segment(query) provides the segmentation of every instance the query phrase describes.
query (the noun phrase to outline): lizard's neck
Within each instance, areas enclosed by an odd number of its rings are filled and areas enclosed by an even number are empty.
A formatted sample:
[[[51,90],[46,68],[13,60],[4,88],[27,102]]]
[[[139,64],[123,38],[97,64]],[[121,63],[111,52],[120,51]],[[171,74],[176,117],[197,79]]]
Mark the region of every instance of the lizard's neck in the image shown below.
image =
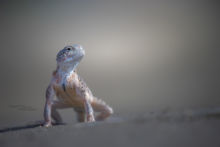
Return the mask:
[[[58,73],[59,73],[63,76],[68,75],[74,72],[75,72],[76,68],[79,63],[80,62],[76,62],[72,63],[68,63],[62,64],[57,64],[57,69]]]

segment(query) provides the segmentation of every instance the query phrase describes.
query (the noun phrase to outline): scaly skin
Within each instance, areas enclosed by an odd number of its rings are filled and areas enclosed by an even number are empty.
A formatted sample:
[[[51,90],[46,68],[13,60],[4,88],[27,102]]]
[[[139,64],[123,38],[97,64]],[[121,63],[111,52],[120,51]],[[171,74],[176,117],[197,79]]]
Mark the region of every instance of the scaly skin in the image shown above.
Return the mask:
[[[109,106],[103,101],[93,96],[92,93],[83,80],[78,75],[75,70],[77,66],[85,54],[84,49],[79,45],[74,45],[72,46],[67,46],[62,49],[57,55],[57,68],[54,72],[50,83],[46,91],[46,101],[44,111],[44,120],[45,118],[44,127],[48,127],[52,125],[52,118],[58,123],[62,123],[62,119],[57,110],[58,109],[68,108],[72,107],[77,113],[77,118],[79,122],[92,122],[96,120],[103,120],[110,116],[113,112],[113,109]],[[100,112],[95,118],[94,116],[94,112]]]

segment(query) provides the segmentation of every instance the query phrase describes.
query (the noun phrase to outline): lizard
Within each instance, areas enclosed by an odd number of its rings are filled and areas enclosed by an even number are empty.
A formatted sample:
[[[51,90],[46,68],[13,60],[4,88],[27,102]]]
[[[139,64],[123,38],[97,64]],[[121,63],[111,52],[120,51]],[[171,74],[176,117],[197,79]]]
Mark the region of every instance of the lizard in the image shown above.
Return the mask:
[[[78,122],[91,122],[104,120],[113,114],[113,109],[102,100],[94,96],[89,88],[80,76],[76,73],[76,68],[84,56],[85,55],[85,51],[81,45],[76,44],[74,45],[70,45],[66,46],[61,50],[58,53],[56,57],[57,67],[55,71],[53,72],[51,80],[46,90],[46,100],[44,110],[44,126],[47,127],[52,126],[52,119],[57,123],[62,123],[63,121],[61,116],[56,109],[72,108],[76,111],[77,117]],[[94,112],[99,112],[95,117]]]

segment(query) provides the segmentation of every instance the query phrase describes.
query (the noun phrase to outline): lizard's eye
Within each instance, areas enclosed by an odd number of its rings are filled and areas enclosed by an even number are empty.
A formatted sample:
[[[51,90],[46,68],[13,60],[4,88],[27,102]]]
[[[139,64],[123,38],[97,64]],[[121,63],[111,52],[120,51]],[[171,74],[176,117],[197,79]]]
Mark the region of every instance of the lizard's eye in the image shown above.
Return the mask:
[[[72,50],[70,49],[72,48],[67,48],[68,51]]]

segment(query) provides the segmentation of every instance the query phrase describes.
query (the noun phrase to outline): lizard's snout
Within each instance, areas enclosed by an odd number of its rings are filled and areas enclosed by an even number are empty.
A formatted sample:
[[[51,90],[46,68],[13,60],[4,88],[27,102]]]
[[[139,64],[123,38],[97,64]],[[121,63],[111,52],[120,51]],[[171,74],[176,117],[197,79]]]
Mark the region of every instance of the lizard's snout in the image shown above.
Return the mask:
[[[78,51],[80,55],[81,53],[81,56],[84,56],[85,55],[85,51],[83,47],[82,46],[77,44],[78,45],[74,45],[74,46]]]
[[[81,51],[84,57],[85,54],[85,51],[82,47]]]

